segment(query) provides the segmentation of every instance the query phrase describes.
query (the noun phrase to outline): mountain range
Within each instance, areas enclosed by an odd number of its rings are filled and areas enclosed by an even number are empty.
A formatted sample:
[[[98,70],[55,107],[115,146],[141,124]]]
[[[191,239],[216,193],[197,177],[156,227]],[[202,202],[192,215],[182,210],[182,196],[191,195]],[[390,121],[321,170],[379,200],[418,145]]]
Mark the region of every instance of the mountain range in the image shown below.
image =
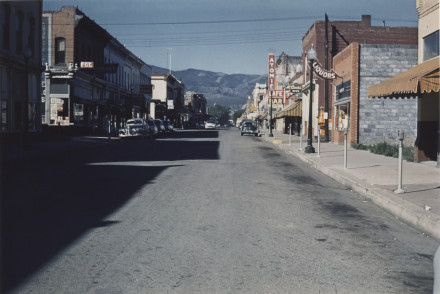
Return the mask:
[[[266,83],[267,79],[267,75],[230,74],[193,69],[186,69],[188,70],[172,71],[172,74],[178,79],[184,83],[185,87],[185,91],[193,91],[197,93],[204,94],[207,100],[208,106],[212,106],[216,103],[224,106],[228,106],[234,109],[240,109],[242,105],[246,103],[248,96],[251,96],[256,83]],[[169,73],[168,69],[155,66],[152,66],[152,73]]]

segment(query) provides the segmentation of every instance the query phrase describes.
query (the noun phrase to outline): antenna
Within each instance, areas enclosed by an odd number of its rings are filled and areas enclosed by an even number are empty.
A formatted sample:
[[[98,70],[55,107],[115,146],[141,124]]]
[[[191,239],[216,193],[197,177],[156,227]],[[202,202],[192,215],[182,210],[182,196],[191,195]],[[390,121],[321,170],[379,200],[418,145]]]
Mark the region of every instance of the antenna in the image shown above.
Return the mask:
[[[168,61],[169,69],[169,74],[173,73],[172,72],[172,56],[171,52],[173,48],[167,48]]]

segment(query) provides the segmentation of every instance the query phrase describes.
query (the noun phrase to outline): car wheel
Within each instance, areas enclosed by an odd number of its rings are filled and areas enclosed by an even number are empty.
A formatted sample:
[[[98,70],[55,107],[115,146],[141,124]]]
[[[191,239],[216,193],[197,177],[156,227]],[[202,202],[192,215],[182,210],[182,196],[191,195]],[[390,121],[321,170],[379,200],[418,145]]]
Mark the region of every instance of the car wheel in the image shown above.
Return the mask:
[[[258,136],[258,134],[255,134],[255,136]]]

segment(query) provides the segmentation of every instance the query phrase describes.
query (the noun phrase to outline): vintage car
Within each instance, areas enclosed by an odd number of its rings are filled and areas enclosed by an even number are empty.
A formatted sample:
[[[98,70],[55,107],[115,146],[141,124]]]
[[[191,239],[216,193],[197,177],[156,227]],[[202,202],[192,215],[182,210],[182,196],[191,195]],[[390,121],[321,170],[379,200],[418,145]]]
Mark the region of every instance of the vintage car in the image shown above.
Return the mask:
[[[216,124],[214,123],[215,122],[209,121],[205,123],[205,129],[214,129],[216,128]]]
[[[174,133],[175,131],[173,126],[170,121],[166,120],[164,120],[162,121],[164,126],[167,133]]]
[[[242,127],[241,132],[241,136],[245,135],[243,134],[248,134],[252,135],[259,136],[259,134],[258,127],[254,124],[244,124]]]
[[[147,137],[151,137],[150,131],[150,127],[149,126],[145,120],[140,118],[135,118],[137,119],[128,119],[124,128],[119,129],[119,137],[122,138],[128,138],[139,137],[143,138]]]

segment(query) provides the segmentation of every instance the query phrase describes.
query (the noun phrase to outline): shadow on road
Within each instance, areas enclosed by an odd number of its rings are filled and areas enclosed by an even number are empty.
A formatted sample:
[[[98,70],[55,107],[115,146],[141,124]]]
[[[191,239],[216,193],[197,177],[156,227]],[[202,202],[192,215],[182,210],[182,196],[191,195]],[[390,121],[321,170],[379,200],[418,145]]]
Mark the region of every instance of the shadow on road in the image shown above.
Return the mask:
[[[23,164],[10,163],[1,167],[1,178],[2,258],[1,262],[2,276],[2,293],[12,290],[32,274],[36,272],[64,249],[73,243],[85,233],[96,227],[112,226],[115,222],[104,219],[110,214],[119,209],[131,199],[139,189],[151,183],[162,172],[170,166],[90,165],[90,163],[108,162],[196,160],[219,159],[219,141],[203,141],[204,138],[218,137],[218,132],[198,132],[185,132],[185,136],[202,139],[199,141],[157,141],[147,140],[123,142],[117,142],[94,149],[42,157]]]

